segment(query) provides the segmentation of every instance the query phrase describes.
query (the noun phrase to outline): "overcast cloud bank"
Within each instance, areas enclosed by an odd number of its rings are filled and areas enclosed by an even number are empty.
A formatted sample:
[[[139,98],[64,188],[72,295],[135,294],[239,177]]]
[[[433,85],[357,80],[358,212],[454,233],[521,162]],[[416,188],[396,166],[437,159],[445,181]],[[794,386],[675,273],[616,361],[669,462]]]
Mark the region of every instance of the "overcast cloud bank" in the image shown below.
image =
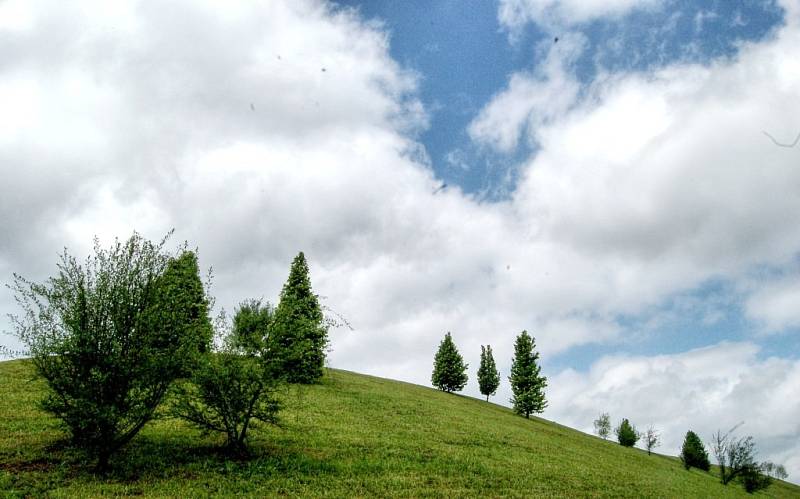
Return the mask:
[[[310,1],[232,4],[219,12],[212,2],[118,3],[59,3],[10,0],[0,6],[0,166],[5,180],[0,188],[0,271],[41,279],[53,272],[57,253],[64,244],[78,255],[88,252],[92,238],[126,237],[135,229],[154,239],[177,227],[176,238],[198,246],[203,265],[215,267],[214,294],[226,309],[247,296],[276,300],[292,257],[301,249],[309,257],[314,288],[357,329],[333,332],[332,366],[428,384],[435,348],[448,329],[475,372],[481,344],[491,343],[506,383],[514,336],[524,328],[533,334],[545,360],[581,345],[615,343],[633,333],[619,317],[646,313],[675,295],[717,278],[743,290],[746,314],[762,326],[753,335],[797,334],[797,257],[800,246],[800,165],[797,149],[776,147],[761,131],[790,139],[798,133],[800,61],[791,55],[800,44],[797,7],[786,1],[786,24],[770,39],[743,46],[736,58],[704,65],[676,64],[647,73],[607,73],[582,90],[570,71],[570,59],[582,50],[580,38],[553,47],[540,68],[509,76],[509,86],[484,106],[468,131],[484,147],[512,150],[523,140],[536,144],[536,152],[522,167],[523,176],[509,201],[483,203],[451,186],[442,190],[415,135],[430,122],[416,95],[420,77],[392,60],[384,26],[362,20],[357,12]],[[760,358],[757,343],[723,343],[671,356],[601,358],[590,366],[550,373],[548,418],[587,430],[600,411],[665,428],[665,452],[677,453],[676,443],[690,427],[702,434],[745,419],[764,457],[785,463],[795,481],[800,474],[800,410],[785,394],[800,392],[798,359]],[[557,17],[620,15],[634,2],[527,2],[503,2],[499,17],[515,15],[529,23],[543,8]],[[0,292],[0,312],[14,312],[12,296]],[[778,269],[754,279],[755,269]],[[504,387],[496,400],[509,399]]]

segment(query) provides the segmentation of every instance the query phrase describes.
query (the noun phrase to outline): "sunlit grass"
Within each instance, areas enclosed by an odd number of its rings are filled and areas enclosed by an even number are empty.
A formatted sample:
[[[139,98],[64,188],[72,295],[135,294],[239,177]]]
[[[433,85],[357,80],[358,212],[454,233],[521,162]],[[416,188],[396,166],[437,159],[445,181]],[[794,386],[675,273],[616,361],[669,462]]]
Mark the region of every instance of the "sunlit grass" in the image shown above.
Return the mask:
[[[321,384],[288,392],[282,428],[259,426],[252,433],[250,460],[228,460],[219,450],[223,437],[203,435],[179,421],[166,418],[149,424],[112,463],[114,470],[108,477],[95,476],[79,454],[63,447],[57,422],[36,408],[44,389],[27,362],[0,362],[0,496],[69,497],[122,496],[195,497],[230,495],[259,497],[282,495],[301,496],[512,497],[748,497],[739,485],[722,486],[715,475],[683,469],[677,459],[627,448],[539,419],[527,420],[502,407],[476,399],[444,393],[419,386],[330,369]],[[800,497],[800,487],[777,482],[761,496]]]

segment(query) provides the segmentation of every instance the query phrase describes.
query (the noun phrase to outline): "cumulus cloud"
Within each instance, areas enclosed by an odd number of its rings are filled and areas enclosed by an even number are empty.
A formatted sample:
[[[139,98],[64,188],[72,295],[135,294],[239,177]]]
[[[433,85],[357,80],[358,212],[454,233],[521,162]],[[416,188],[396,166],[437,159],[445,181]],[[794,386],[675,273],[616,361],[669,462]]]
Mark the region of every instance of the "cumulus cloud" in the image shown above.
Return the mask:
[[[599,359],[585,372],[568,369],[551,378],[550,384],[561,388],[550,392],[550,405],[545,416],[587,432],[592,432],[592,422],[600,412],[609,412],[615,425],[624,417],[629,419],[642,430],[652,424],[662,431],[663,446],[657,451],[673,455],[679,454],[683,439],[688,429],[694,431],[708,443],[716,430],[725,431],[744,421],[737,434],[755,436],[759,460],[768,460],[785,464],[794,481],[800,473],[800,428],[797,417],[800,412],[800,403],[795,395],[800,389],[800,361],[775,358],[760,358],[758,347],[751,343],[722,343],[713,346],[672,355],[661,355],[652,357],[610,356]]]
[[[5,221],[0,246],[0,271],[41,279],[53,272],[57,252],[64,244],[79,255],[87,252],[93,235],[126,237],[135,228],[154,239],[176,226],[176,238],[198,246],[203,264],[215,267],[214,294],[227,309],[248,296],[275,300],[296,251],[307,252],[315,290],[357,330],[333,332],[333,366],[422,383],[429,382],[432,354],[448,329],[475,372],[481,344],[491,343],[501,370],[507,376],[515,334],[528,328],[546,361],[579,345],[616,342],[627,332],[620,314],[641,314],[681,291],[694,289],[711,278],[736,281],[757,265],[782,266],[800,251],[800,171],[795,150],[775,146],[761,132],[797,134],[799,63],[791,55],[800,42],[795,16],[771,39],[742,47],[737,58],[707,65],[676,65],[651,73],[607,74],[578,95],[568,61],[581,48],[567,37],[550,51],[543,69],[510,77],[509,87],[488,104],[469,131],[488,148],[513,149],[523,137],[537,143],[537,154],[524,162],[520,184],[507,201],[483,203],[451,186],[441,191],[415,135],[427,125],[427,114],[417,97],[418,76],[393,61],[384,27],[361,19],[357,13],[312,0],[228,5],[220,12],[209,2],[116,3],[7,1],[1,4],[0,44],[0,218]],[[565,404],[559,394],[583,387],[580,372],[550,373],[552,410]],[[796,367],[790,360],[759,361],[751,349],[738,355],[748,366],[768,366],[775,379],[787,379]],[[1,312],[13,312],[13,299],[5,289],[0,294]],[[693,378],[681,384],[690,394]],[[588,422],[564,419],[583,428]]]
[[[758,286],[753,294],[746,301],[745,308],[747,315],[751,318],[764,325],[765,333],[779,333],[791,328],[800,328],[800,283],[794,274],[789,277],[769,282],[762,286]]]

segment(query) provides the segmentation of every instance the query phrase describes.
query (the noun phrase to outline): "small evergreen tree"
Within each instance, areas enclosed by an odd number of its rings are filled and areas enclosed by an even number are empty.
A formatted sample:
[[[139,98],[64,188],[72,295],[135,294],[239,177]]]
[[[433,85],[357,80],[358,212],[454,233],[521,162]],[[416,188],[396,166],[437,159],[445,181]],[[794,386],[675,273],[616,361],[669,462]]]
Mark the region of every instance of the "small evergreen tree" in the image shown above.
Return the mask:
[[[252,300],[241,303],[235,314],[231,331],[223,315],[218,322],[219,347],[212,353],[206,354],[193,373],[191,381],[177,386],[173,414],[186,420],[205,433],[218,432],[226,435],[226,448],[233,455],[243,455],[247,453],[246,442],[248,431],[255,421],[276,424],[280,405],[275,393],[279,384],[279,372],[269,349],[269,336],[273,312],[269,304],[263,307],[259,301]]]
[[[683,442],[682,449],[680,456],[682,463],[687,470],[693,467],[700,469],[704,471],[709,471],[710,465],[708,454],[701,440],[697,434],[692,431],[688,431]]]
[[[322,377],[325,358],[325,350],[328,344],[326,323],[317,296],[312,291],[307,263],[304,255],[301,251],[293,260],[288,278],[282,290],[279,303],[275,311],[271,337],[271,350],[280,366],[284,376],[289,382],[309,384],[317,381]]]
[[[510,379],[513,395],[511,400],[515,412],[529,418],[531,413],[541,413],[547,406],[544,391],[548,379],[540,374],[540,366],[536,363],[540,356],[535,350],[535,341],[525,330],[516,338],[515,353],[512,363]]]
[[[605,440],[606,440],[610,434],[611,430],[611,424],[610,417],[608,413],[604,412],[593,422],[596,434]]]
[[[449,331],[443,339],[435,356],[432,377],[432,384],[439,389],[446,392],[461,391],[467,383],[468,377],[466,370],[468,366],[464,362],[453,341]]]
[[[478,373],[478,377],[480,392],[485,396],[488,402],[490,396],[495,394],[500,382],[500,376],[495,363],[490,345],[482,346],[481,359]]]
[[[23,317],[13,317],[18,337],[26,347],[38,372],[47,381],[48,391],[42,407],[62,421],[75,445],[97,460],[98,470],[105,470],[113,453],[130,441],[153,416],[173,381],[191,371],[203,351],[209,348],[212,330],[207,314],[208,303],[199,274],[196,256],[189,250],[172,257],[163,250],[167,237],[156,245],[135,233],[125,244],[118,240],[106,251],[95,239],[94,254],[82,265],[65,251],[62,256],[58,275],[39,285],[16,275],[13,289],[24,312]]]
[[[615,431],[619,443],[623,446],[630,447],[634,446],[639,439],[639,435],[634,426],[630,424],[629,419],[623,419]]]

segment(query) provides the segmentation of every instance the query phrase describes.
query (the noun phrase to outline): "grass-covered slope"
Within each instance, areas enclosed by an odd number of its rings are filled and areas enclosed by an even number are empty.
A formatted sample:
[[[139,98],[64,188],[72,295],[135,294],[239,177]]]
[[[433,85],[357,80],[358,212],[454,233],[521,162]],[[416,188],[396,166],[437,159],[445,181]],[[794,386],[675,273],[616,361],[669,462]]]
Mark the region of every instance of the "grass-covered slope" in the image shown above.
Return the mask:
[[[80,497],[142,495],[164,497],[194,497],[229,495],[258,497],[283,495],[351,497],[355,496],[464,497],[474,496],[555,497],[748,497],[739,485],[722,486],[716,476],[694,470],[686,472],[675,459],[625,448],[543,420],[521,418],[505,408],[479,400],[447,394],[423,387],[336,370],[327,370],[323,383],[290,394],[282,428],[258,427],[252,434],[253,457],[245,461],[230,461],[216,451],[220,437],[202,435],[178,421],[165,419],[149,424],[112,463],[114,470],[109,477],[99,478],[74,454],[57,444],[62,435],[54,421],[36,408],[43,390],[41,382],[31,381],[33,373],[29,362],[0,362],[0,496]],[[778,482],[760,496],[800,497],[800,487]]]

